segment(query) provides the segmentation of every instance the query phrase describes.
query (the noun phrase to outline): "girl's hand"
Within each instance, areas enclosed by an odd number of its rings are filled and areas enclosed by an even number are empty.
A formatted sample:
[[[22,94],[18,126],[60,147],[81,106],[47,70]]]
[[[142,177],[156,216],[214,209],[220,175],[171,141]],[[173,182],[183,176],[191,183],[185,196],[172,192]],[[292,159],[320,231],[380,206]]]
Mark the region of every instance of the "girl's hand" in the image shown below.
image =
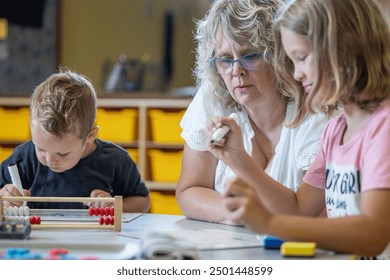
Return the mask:
[[[265,234],[272,216],[272,215],[262,204],[254,188],[250,187],[242,178],[235,178],[226,185],[223,195],[223,203],[230,213],[231,219],[237,223],[242,224],[252,231],[261,234]]]

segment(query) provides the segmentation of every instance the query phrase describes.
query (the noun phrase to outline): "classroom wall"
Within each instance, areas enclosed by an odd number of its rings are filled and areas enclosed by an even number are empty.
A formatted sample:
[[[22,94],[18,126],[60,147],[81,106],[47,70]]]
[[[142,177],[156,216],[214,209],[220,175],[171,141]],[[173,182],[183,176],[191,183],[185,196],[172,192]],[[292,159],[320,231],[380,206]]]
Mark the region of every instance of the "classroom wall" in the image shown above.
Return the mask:
[[[160,64],[163,58],[164,42],[164,15],[165,11],[171,11],[174,16],[173,51],[173,75],[168,88],[191,86],[195,84],[191,73],[194,63],[194,45],[193,38],[194,18],[203,16],[205,1],[183,0],[117,0],[113,1],[101,0],[62,0],[60,10],[60,22],[59,61],[60,65],[68,67],[85,74],[90,78],[98,90],[98,94],[102,94],[107,73],[107,68],[103,69],[107,62],[115,62],[122,53],[131,58],[137,59],[147,52],[150,58],[150,64]]]
[[[0,41],[0,96],[11,96],[20,95],[29,96],[37,85],[45,79],[56,69],[57,63],[57,36],[58,0],[12,0],[12,1],[0,1],[0,17],[7,20],[6,30],[7,36]]]

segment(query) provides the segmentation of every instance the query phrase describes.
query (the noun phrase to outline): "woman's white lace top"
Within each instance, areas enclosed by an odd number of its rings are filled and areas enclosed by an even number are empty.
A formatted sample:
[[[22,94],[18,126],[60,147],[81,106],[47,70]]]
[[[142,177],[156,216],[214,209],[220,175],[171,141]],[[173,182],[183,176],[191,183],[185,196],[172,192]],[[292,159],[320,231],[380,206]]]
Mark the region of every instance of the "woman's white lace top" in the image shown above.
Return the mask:
[[[270,176],[284,185],[296,191],[301,183],[303,176],[305,172],[313,161],[319,147],[320,138],[322,131],[329,119],[324,115],[319,113],[313,115],[309,115],[306,119],[300,126],[293,128],[283,127],[279,142],[276,147],[274,156],[271,167],[268,172]],[[180,124],[183,130],[181,136],[192,150],[204,151],[208,150],[208,146],[206,132],[206,122],[215,116],[229,116],[232,111],[228,110],[220,103],[214,101],[207,92],[206,93],[201,86],[198,91],[183,117]],[[239,118],[238,123],[242,129],[244,145],[246,152],[251,155],[252,153],[252,140],[254,136],[254,132],[249,121],[246,110],[236,112]],[[235,176],[234,172],[225,164],[219,160],[216,169],[215,188],[218,192],[222,192],[227,181]],[[287,122],[293,119],[294,103],[288,104],[285,120]]]

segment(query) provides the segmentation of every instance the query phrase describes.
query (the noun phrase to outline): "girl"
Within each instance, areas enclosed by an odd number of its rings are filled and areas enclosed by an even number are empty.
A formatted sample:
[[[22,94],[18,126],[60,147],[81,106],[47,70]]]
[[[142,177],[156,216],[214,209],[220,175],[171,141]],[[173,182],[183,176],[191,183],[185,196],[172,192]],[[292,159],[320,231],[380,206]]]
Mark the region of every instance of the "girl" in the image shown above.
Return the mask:
[[[390,258],[390,152],[390,33],[378,7],[370,0],[295,0],[281,12],[274,23],[277,58],[280,62],[277,72],[280,79],[292,82],[294,78],[304,89],[307,94],[306,105],[309,110],[321,109],[326,111],[338,105],[343,107],[343,112],[329,123],[322,136],[320,150],[315,160],[307,172],[296,194],[271,178],[248,156],[242,157],[241,130],[233,121],[225,118],[219,119],[211,127],[225,124],[230,126],[231,132],[222,145],[211,145],[211,151],[221,159],[235,166],[237,178],[229,183],[224,194],[224,204],[230,213],[232,219],[243,224],[256,233],[273,235],[285,240],[316,242],[319,247],[330,250],[380,258]],[[328,218],[317,217],[325,208]]]

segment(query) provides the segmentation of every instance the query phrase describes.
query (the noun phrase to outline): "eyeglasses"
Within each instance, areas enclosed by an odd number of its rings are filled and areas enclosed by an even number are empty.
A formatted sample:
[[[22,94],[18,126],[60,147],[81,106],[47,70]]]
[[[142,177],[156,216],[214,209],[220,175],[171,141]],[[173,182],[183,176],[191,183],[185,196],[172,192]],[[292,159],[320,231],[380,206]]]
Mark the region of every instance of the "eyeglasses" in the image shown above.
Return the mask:
[[[223,75],[230,74],[233,68],[235,62],[238,62],[245,70],[249,71],[253,71],[257,69],[264,58],[264,52],[257,52],[255,53],[251,53],[234,60],[232,59],[216,57],[209,59],[209,63],[216,73]]]

